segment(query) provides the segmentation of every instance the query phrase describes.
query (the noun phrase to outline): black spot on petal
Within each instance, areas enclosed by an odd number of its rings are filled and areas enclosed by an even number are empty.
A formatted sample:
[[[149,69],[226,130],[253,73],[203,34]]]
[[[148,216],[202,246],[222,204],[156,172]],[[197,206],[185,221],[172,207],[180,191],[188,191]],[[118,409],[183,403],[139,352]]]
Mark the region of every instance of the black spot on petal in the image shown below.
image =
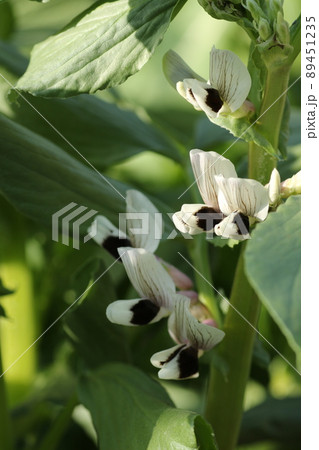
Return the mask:
[[[148,299],[142,299],[132,307],[131,310],[133,314],[132,318],[130,322],[135,325],[145,325],[151,322],[155,318],[161,308]]]
[[[179,373],[179,378],[186,378],[190,377],[198,372],[199,368],[198,359],[198,350],[192,347],[185,347],[187,348],[181,350],[179,353],[178,359]]]
[[[125,238],[121,238],[111,235],[110,234],[104,241],[102,245],[104,249],[108,251],[115,259],[119,258],[118,249],[120,247],[131,247],[132,245],[129,239]],[[120,258],[119,261],[121,261]]]
[[[219,95],[218,91],[216,89],[210,88],[211,89],[206,89],[207,95],[205,101],[205,102],[216,114],[222,108],[223,104],[223,102]]]
[[[192,88],[191,90],[189,87],[188,92],[195,102],[197,102],[192,90]]]
[[[197,225],[202,229],[205,231],[209,231],[213,230],[214,226],[221,222],[222,221],[224,217],[222,213],[216,211],[211,207],[203,207],[195,213],[195,215],[198,219]]]
[[[169,362],[174,359],[181,350],[187,346],[185,345],[183,345],[179,347],[173,352],[171,354],[165,361],[161,361],[160,364],[163,365]]]
[[[239,213],[234,216],[234,223],[236,223],[238,230],[238,234],[240,235],[244,235],[249,234],[249,227],[250,229],[249,222],[249,218],[243,214],[241,213]]]

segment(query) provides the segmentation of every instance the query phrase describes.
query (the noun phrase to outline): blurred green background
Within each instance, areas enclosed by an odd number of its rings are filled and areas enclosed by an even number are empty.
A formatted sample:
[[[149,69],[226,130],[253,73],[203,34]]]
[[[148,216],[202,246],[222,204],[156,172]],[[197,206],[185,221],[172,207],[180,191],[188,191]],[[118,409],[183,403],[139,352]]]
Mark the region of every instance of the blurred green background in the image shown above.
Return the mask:
[[[51,240],[51,230],[23,216],[14,209],[4,197],[0,197],[0,278],[4,287],[14,292],[0,300],[7,318],[0,317],[2,363],[10,407],[13,412],[13,422],[19,449],[39,448],[52,424],[70,398],[70,394],[74,389],[78,365],[77,354],[70,342],[72,332],[65,316],[61,320],[57,320],[85,288],[89,278],[83,280],[83,287],[74,281],[74,276],[85,264],[99,257],[109,265],[113,260],[91,242],[78,251]],[[214,20],[208,16],[195,0],[189,0],[172,23],[162,42],[149,62],[123,85],[109,91],[99,92],[96,96],[125,106],[129,105],[143,117],[149,116],[156,124],[170,135],[183,143],[188,150],[197,146],[204,149],[221,151],[227,148],[233,137],[219,142],[214,133],[219,133],[214,127],[207,138],[208,121],[201,114],[193,110],[167,83],[161,70],[163,54],[169,49],[175,49],[198,74],[208,77],[209,52],[212,46],[236,52],[247,63],[249,41],[244,31],[233,23]],[[4,43],[12,45],[21,55],[28,57],[33,45],[62,28],[72,18],[94,2],[82,0],[52,0],[45,4],[24,0],[13,0],[0,2],[0,37]],[[168,158],[152,152],[143,152],[124,161],[106,168],[105,173],[158,198],[173,211],[180,208],[179,195],[184,191],[186,184],[184,172],[180,165]],[[257,351],[245,401],[245,409],[255,407],[268,398],[298,397],[300,393],[300,377],[266,344],[262,343]],[[94,449],[94,432],[87,411],[81,406],[77,406],[72,415],[56,449]],[[300,84],[296,83],[288,93],[292,108],[291,134],[288,161],[280,164],[281,175],[287,177],[300,169]],[[212,248],[213,278],[217,288],[228,296],[238,255],[238,248]],[[203,381],[181,383],[168,382],[164,384],[176,406],[202,412]],[[294,365],[295,356],[281,332],[264,309],[260,323],[260,331]],[[177,251],[186,249],[181,239],[162,244],[158,254],[192,276],[188,266],[178,259]],[[108,274],[115,288],[115,298],[129,298],[130,288],[122,267],[117,266]],[[251,422],[244,422],[242,439],[247,443],[239,449],[262,450],[297,449],[292,442],[265,442],[249,444],[244,434]],[[247,149],[244,143],[238,142],[227,154],[241,174],[245,174]],[[148,354],[151,350],[143,339],[143,333],[136,330],[125,330],[122,335],[131,343],[136,343]],[[8,84],[0,77],[0,112],[13,118],[7,99]],[[286,19],[291,23],[301,11],[299,1],[285,1]],[[171,345],[165,334],[165,324],[155,324],[153,342],[162,339]],[[133,363],[155,375],[142,351]],[[9,67],[0,61],[0,72],[12,82],[15,78]],[[300,58],[294,64],[291,76],[291,83],[300,76]],[[273,427],[278,436],[287,424],[278,422]],[[275,412],[276,406],[272,405],[270,410]],[[189,193],[182,202],[190,199]]]

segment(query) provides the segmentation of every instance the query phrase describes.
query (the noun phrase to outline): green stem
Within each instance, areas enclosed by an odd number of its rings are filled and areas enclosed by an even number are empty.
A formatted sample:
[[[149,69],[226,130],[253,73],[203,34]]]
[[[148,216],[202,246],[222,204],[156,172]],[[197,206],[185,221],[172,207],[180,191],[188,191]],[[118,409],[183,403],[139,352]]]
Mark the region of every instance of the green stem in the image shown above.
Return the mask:
[[[60,441],[68,426],[72,416],[73,411],[75,407],[78,403],[78,399],[76,393],[70,397],[68,402],[56,419],[50,428],[49,432],[45,436],[40,445],[39,450],[55,450],[58,446]]]
[[[198,293],[199,299],[207,308],[218,325],[222,326],[222,315],[219,306],[219,302],[215,295],[212,285],[211,268],[210,266],[208,244],[206,240],[206,235],[198,235],[192,242],[191,250],[190,251],[192,260],[196,269],[195,272],[196,285]]]
[[[266,134],[274,148],[278,147],[281,124],[284,110],[289,79],[290,66],[285,65],[276,67],[272,70],[268,71],[265,87],[263,100],[259,114],[260,118],[258,122],[259,131]],[[249,177],[256,179],[263,184],[268,183],[272,171],[276,166],[277,160],[251,141],[249,149]]]
[[[212,424],[220,450],[230,450],[235,448],[241,423],[244,394],[247,381],[249,377],[255,333],[254,327],[259,319],[260,304],[244,273],[244,244],[237,267],[230,300],[230,306],[225,319],[224,325],[225,337],[220,346],[219,354],[227,363],[227,380],[221,372],[215,369],[211,370],[211,379],[209,384],[208,397],[211,401],[207,403],[206,417]]]
[[[1,376],[0,381],[0,449],[12,450],[14,448],[13,443],[13,439],[11,419],[10,412],[8,406],[6,389],[4,376]],[[1,353],[1,344],[0,346],[0,376],[3,372]]]
[[[209,384],[206,417],[212,424],[217,440],[219,450],[234,450],[237,442],[242,416],[244,395],[250,371],[253,347],[260,309],[260,302],[248,281],[245,272],[244,254],[245,250],[245,244],[243,244],[234,279],[230,300],[230,306],[226,316],[224,325],[225,337],[219,348],[220,354],[228,366],[228,374],[227,379],[217,370],[212,365]],[[268,71],[258,126],[260,131],[271,137],[271,142],[276,149],[278,144],[289,78],[289,67],[284,65],[279,67],[277,66]],[[249,177],[256,179],[264,184],[268,182],[272,171],[276,164],[276,159],[252,142],[249,149]]]

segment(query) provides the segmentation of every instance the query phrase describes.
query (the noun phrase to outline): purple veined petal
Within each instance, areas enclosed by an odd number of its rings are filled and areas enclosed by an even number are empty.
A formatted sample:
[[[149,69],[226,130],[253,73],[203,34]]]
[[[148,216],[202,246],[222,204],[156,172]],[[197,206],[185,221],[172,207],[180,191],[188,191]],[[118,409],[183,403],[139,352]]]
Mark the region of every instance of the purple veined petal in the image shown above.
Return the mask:
[[[216,180],[219,188],[218,193],[218,201],[222,212],[227,216],[236,211],[238,211],[248,217],[254,217],[258,220],[261,221],[265,220],[268,214],[269,204],[268,191],[262,184],[255,180],[251,179],[227,178],[217,175]]]
[[[140,297],[150,299],[155,302],[158,306],[170,310],[174,307],[174,297],[176,289],[172,279],[153,254],[148,252],[144,249],[120,248],[119,251],[124,266],[128,276],[132,284],[140,296]]]
[[[234,166],[232,162],[218,153],[212,151],[210,152],[205,152],[199,149],[194,149],[190,151],[190,158],[195,179],[202,198],[206,205],[211,206],[215,211],[219,212],[220,210],[218,199],[218,185],[215,179],[216,175],[222,175],[226,178],[232,177],[236,179],[237,174]]]
[[[232,113],[240,108],[248,96],[251,86],[251,77],[246,67],[237,55],[228,50],[220,50],[213,47],[210,54],[210,84],[216,89],[217,89],[222,99],[229,107]]]
[[[134,248],[143,248],[152,253],[158,248],[162,234],[162,218],[157,209],[149,199],[142,193],[136,190],[128,190],[126,194],[126,206],[127,216],[126,223],[129,236]]]

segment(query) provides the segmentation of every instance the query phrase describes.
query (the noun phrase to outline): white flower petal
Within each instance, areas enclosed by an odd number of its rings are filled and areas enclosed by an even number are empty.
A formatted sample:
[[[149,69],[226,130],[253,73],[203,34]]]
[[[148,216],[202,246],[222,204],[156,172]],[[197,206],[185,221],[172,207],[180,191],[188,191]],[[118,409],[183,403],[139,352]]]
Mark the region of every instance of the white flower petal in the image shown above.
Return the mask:
[[[146,299],[134,299],[130,300],[117,300],[109,305],[106,310],[106,317],[113,323],[130,326],[144,325],[156,322],[168,315],[168,311],[160,307],[150,300]]]
[[[218,198],[218,186],[215,180],[215,175],[223,175],[225,178],[232,177],[236,178],[237,176],[235,168],[232,162],[218,153],[212,151],[210,152],[206,152],[199,149],[194,149],[190,151],[190,158],[195,178],[201,195],[205,204],[211,206],[217,211],[219,211]]]
[[[204,82],[201,82],[195,79],[185,79],[183,82],[183,88],[186,93],[186,98],[196,109],[200,109],[212,120],[216,118],[219,112],[223,106],[223,103],[216,89],[214,89],[208,84]]]
[[[119,236],[119,230],[105,217],[101,215],[97,215],[93,223],[91,225],[88,230],[89,235],[100,245],[102,246],[102,245],[106,238],[110,236],[110,235]]]
[[[126,210],[128,214],[126,222],[127,222],[127,230],[134,247],[139,248],[143,248],[148,251],[153,253],[158,247],[162,233],[162,220],[158,210],[148,198],[140,192],[136,190],[128,190],[126,194]]]
[[[202,233],[203,229],[199,228],[197,225],[198,221],[195,215],[194,215],[201,207],[205,207],[205,205],[192,204],[190,205],[182,205],[182,210],[175,213],[172,217],[172,219],[176,228],[183,233],[186,233],[192,235],[196,235]]]
[[[199,234],[203,232],[209,232],[213,231],[215,224],[219,222],[223,217],[221,213],[217,212],[211,207],[204,204],[184,204],[181,210],[173,215],[173,221],[176,227],[177,228],[184,233],[187,233],[191,235],[195,235]]]
[[[198,104],[194,96],[193,95],[191,90],[186,88],[183,81],[181,81],[176,84],[176,89],[179,94],[190,103],[191,103],[194,108],[199,111],[201,111],[202,110],[200,106]]]
[[[163,67],[164,73],[167,79],[175,89],[177,83],[187,78],[192,78],[197,79],[201,81],[206,81],[194,72],[176,52],[170,50],[164,55],[163,60]]]
[[[251,86],[251,77],[246,67],[240,59],[233,52],[226,50],[219,50],[213,47],[210,54],[210,82],[213,88],[217,89],[223,101],[228,105],[232,112],[233,112],[240,108],[248,96]]]
[[[153,254],[148,252],[143,249],[123,248],[119,248],[119,253],[129,278],[134,287],[141,297],[149,299],[153,301],[159,306],[171,311],[174,306],[175,285],[172,279]]]
[[[168,379],[173,380],[195,378],[199,377],[198,368],[198,351],[194,348],[183,345],[177,346],[156,354],[152,356],[151,361],[155,367],[161,367],[161,369],[158,373],[159,379]]]
[[[175,295],[175,308],[168,321],[168,327],[170,334],[176,342],[190,346],[198,350],[209,350],[219,343],[223,338],[225,334],[222,330],[201,323],[190,313],[190,299],[177,294]]]
[[[174,213],[172,217],[173,222],[176,228],[182,233],[187,234],[191,234],[191,227],[184,222],[183,219],[183,212],[181,211],[177,211],[179,212]],[[198,232],[199,233],[202,231]]]
[[[155,353],[151,358],[150,361],[153,366],[157,368],[161,368],[166,362],[169,359],[173,356],[181,349],[186,346],[183,344],[181,345],[177,345],[173,347],[166,350]]]
[[[112,255],[116,260],[119,256],[118,251],[118,247],[129,246],[133,243],[128,239],[126,235],[113,225],[106,217],[99,215],[95,219],[91,225],[88,230],[89,235],[100,245]]]
[[[226,215],[228,215],[235,211],[239,211],[246,216],[254,217],[260,221],[264,221],[267,216],[269,207],[268,191],[262,184],[255,180],[249,179],[227,178],[227,179],[221,176],[216,176],[216,180],[219,187],[218,196],[218,200],[221,211]]]
[[[215,226],[214,230],[215,234],[224,238],[227,239],[243,240],[250,239],[249,228],[249,218],[241,214],[236,211],[225,217],[219,224]]]
[[[280,175],[277,169],[275,168],[274,168],[271,174],[270,180],[268,186],[269,203],[273,206],[276,206],[280,200],[281,192],[281,180]]]

